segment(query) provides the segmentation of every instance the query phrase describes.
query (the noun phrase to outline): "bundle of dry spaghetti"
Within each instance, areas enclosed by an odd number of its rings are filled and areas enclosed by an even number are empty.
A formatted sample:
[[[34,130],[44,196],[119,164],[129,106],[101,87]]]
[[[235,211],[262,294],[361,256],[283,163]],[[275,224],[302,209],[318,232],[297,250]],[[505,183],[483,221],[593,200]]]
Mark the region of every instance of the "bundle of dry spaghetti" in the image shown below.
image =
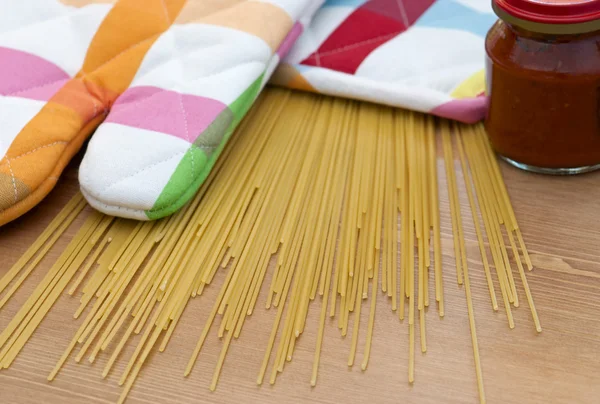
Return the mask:
[[[125,386],[120,401],[124,400],[152,350],[164,351],[190,299],[202,294],[206,286],[220,289],[186,369],[181,374],[189,375],[213,326],[223,343],[210,388],[215,389],[231,340],[239,337],[247,317],[262,306],[275,311],[271,337],[263,342],[266,349],[256,382],[274,382],[294,353],[296,342],[307,326],[318,328],[311,384],[316,385],[326,317],[335,317],[342,336],[352,324],[348,366],[352,366],[362,349],[361,368],[368,368],[378,292],[388,294],[390,307],[409,328],[409,382],[414,381],[415,328],[419,326],[420,350],[427,350],[425,327],[427,307],[436,306],[439,316],[444,316],[437,153],[440,143],[444,157],[451,211],[457,282],[464,284],[480,400],[485,402],[454,161],[456,153],[465,182],[493,310],[503,305],[511,329],[514,325],[511,306],[519,307],[516,283],[520,280],[538,333],[541,329],[523,267],[532,268],[497,162],[481,127],[453,127],[424,115],[369,104],[270,88],[263,94],[226,147],[218,163],[193,201],[174,216],[155,222],[135,222],[92,213],[0,336],[0,369],[9,367],[61,294],[80,295],[81,304],[75,315],[81,326],[49,376],[51,381],[71,355],[77,361],[106,354],[108,360],[102,374],[105,378],[119,360],[127,364],[119,382]],[[76,195],[0,282],[1,309],[78,215],[88,211],[81,196]],[[306,324],[307,314],[312,301],[321,305],[318,324]],[[142,334],[132,356],[122,357],[135,334]],[[212,284],[218,270],[226,273],[223,283]],[[369,310],[368,324],[360,326],[360,312]],[[267,291],[266,301],[258,301],[260,290]],[[500,287],[500,299],[493,284]],[[359,345],[360,329],[364,334]]]

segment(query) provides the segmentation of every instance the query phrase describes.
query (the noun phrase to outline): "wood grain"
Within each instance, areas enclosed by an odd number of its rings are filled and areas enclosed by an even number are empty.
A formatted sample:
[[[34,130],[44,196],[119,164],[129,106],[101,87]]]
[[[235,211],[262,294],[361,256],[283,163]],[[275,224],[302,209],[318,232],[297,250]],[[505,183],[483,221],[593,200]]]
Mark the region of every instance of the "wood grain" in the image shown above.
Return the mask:
[[[333,321],[326,328],[318,383],[314,389],[309,386],[320,302],[312,303],[305,332],[298,342],[296,354],[274,385],[256,386],[255,382],[275,313],[259,308],[246,323],[240,339],[233,343],[226,360],[217,391],[211,394],[208,387],[221,346],[215,332],[210,336],[193,373],[186,379],[183,372],[217,292],[222,277],[206,290],[203,296],[190,302],[167,350],[153,355],[141,373],[129,397],[128,403],[179,403],[183,402],[234,403],[255,401],[265,403],[297,403],[311,401],[317,403],[477,403],[478,399],[464,292],[456,283],[448,202],[442,160],[437,162],[442,175],[440,188],[446,309],[446,317],[441,321],[431,306],[427,318],[428,353],[416,355],[415,385],[408,384],[408,327],[391,311],[388,299],[379,294],[371,358],[367,372],[360,371],[365,332],[361,332],[357,365],[351,370],[346,365],[351,338],[342,339]],[[544,330],[537,336],[526,304],[514,310],[516,329],[509,330],[504,312],[492,313],[465,192],[461,192],[477,327],[488,403],[597,403],[600,399],[600,212],[600,173],[567,178],[540,176],[522,172],[502,164],[502,168],[512,201],[535,267],[528,277]],[[77,364],[71,359],[55,381],[48,383],[46,377],[81,323],[71,318],[79,300],[64,293],[10,369],[0,371],[0,398],[3,403],[115,403],[121,390],[116,383],[124,362],[104,381],[100,374],[107,357],[102,354],[94,364]],[[4,274],[33,241],[77,189],[75,162],[66,172],[56,189],[36,208],[22,218],[0,229],[0,276]],[[4,328],[74,233],[74,225],[4,309],[0,310],[0,329]],[[366,326],[368,310],[363,310],[362,327]]]

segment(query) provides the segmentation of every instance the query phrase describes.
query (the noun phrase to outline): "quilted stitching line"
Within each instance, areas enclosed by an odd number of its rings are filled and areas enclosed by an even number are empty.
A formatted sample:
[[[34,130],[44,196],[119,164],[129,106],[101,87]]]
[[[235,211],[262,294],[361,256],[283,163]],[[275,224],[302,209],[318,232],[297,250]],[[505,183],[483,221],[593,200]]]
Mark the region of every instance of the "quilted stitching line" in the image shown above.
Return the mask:
[[[61,144],[66,144],[69,142],[65,141],[57,141],[52,143],[38,147],[25,153],[19,155],[15,157],[11,157],[11,158],[6,157],[6,161],[13,161],[26,156],[34,153],[40,150],[41,149],[52,147]]]
[[[172,91],[174,90],[162,89],[151,95],[145,97],[139,100],[132,104],[130,103],[125,104],[121,104],[121,107],[124,107],[124,109],[136,108],[140,104],[147,101],[152,98],[166,91]],[[184,115],[185,122],[184,122],[186,133],[186,140],[191,144],[193,144],[188,131],[188,126],[187,117],[184,110],[182,105],[182,108]],[[218,142],[214,145],[196,145],[196,147],[206,151],[214,151],[218,146]],[[183,95],[177,94],[181,97]],[[170,136],[162,132],[159,132],[164,134]]]
[[[405,7],[401,0],[396,0],[396,3],[402,16],[403,21],[406,27],[409,27],[410,25],[409,21],[407,16]]]
[[[400,31],[396,31],[392,33],[375,37],[368,40],[360,41],[352,44],[337,48],[333,50],[322,52],[316,52],[308,58],[309,60],[314,58],[328,56],[335,54],[340,53],[365,45],[386,39],[390,39],[396,36],[402,32],[403,32],[401,29]]]
[[[144,172],[160,164],[164,163],[177,157],[186,154],[188,149],[184,151],[176,153],[167,158],[154,163],[144,167],[140,169],[135,172],[124,177],[122,177],[118,180],[114,182],[107,185],[100,193],[104,193],[105,192],[114,186],[126,180]]]
[[[145,102],[166,91],[172,91],[170,90],[164,89],[160,89],[160,90],[156,92],[151,95],[146,96],[132,103],[133,102],[128,102],[122,103],[118,105],[113,105],[113,109],[117,109],[126,110],[133,108],[135,109],[137,107],[141,104]],[[131,87],[127,90],[131,89],[136,87]]]
[[[27,152],[12,158],[6,157],[6,163],[9,169],[13,186],[15,197],[15,203],[18,203],[18,194],[16,186],[16,177],[12,168],[10,162],[23,157],[34,153],[42,149],[55,146],[59,144],[66,144],[70,142],[64,141],[58,141],[50,144],[38,147]]]
[[[117,54],[97,67],[93,70],[87,74],[82,68],[81,71],[83,74],[79,80],[82,80],[90,75],[95,73],[99,70],[125,53],[136,48],[141,45],[145,42],[162,33],[163,32],[156,33],[146,38],[141,39],[140,41],[128,47]]]
[[[203,52],[204,52],[208,49],[223,45],[223,41],[219,41],[215,43],[203,44],[204,46],[197,48],[183,56],[178,54],[173,57],[168,58],[156,65],[153,69],[142,76],[136,77],[136,81],[145,78],[151,72],[156,70],[160,68],[164,65],[172,62],[178,60],[185,62],[182,58],[197,54]],[[261,62],[267,64],[268,62],[264,62],[260,60],[254,59],[253,60],[244,62],[227,68],[223,70],[203,76],[191,81],[192,82],[196,81],[200,79],[209,78],[228,71],[235,67],[242,66],[246,64],[257,62]],[[178,37],[174,36],[173,38],[174,42],[177,42]],[[177,91],[177,86],[175,86],[172,91]],[[161,89],[161,91],[171,91],[167,89]],[[177,48],[177,44],[173,46]],[[269,61],[271,59],[273,55],[271,55]],[[164,31],[168,34],[170,33]],[[179,49],[174,50],[179,51]]]
[[[141,104],[164,92],[169,91],[175,91],[173,90],[165,89],[161,89],[153,94],[140,99],[133,103],[126,103],[118,105],[116,108],[127,109],[136,108]],[[213,146],[199,145],[195,145],[200,149],[208,151],[212,151],[218,147],[218,144]],[[189,137],[188,128],[187,117],[184,110],[185,123],[186,133],[186,139],[189,143],[193,143]],[[177,94],[181,97],[183,94]]]
[[[310,40],[312,43],[314,47],[314,49],[318,50],[320,46],[316,39],[312,34],[312,32],[307,30],[306,33],[311,32],[311,34],[306,36],[311,39]],[[321,67],[321,63],[320,58],[318,52],[317,52],[315,52],[314,57],[318,67]],[[311,56],[309,54],[309,60]]]
[[[206,145],[196,146],[203,150],[210,151],[212,152],[213,151],[218,147],[219,143],[216,143],[212,145]]]
[[[169,14],[168,9],[166,5],[165,0],[161,0],[161,2],[165,16],[166,21],[169,26],[171,23],[171,19]]]
[[[18,201],[18,194],[16,184],[15,176],[13,171],[9,160],[7,160],[8,167],[11,175],[13,188],[14,190],[14,203],[17,203]]]
[[[321,67],[321,62],[319,53],[317,52],[314,57],[317,65],[319,67]]]
[[[181,93],[177,93],[178,95],[178,99],[180,108],[183,115],[185,134],[186,132],[186,137],[187,141],[191,144],[190,136],[188,128],[188,124],[187,117],[185,109],[183,105],[182,97]],[[193,182],[194,174],[194,154],[192,150],[191,155],[191,174],[190,172]]]
[[[116,205],[110,205],[102,202],[88,191],[82,188],[82,192],[87,200],[92,199],[95,204],[104,208],[105,210],[110,209],[115,209],[121,211],[130,212],[140,214],[140,213],[144,214],[144,210],[140,209],[136,209],[124,207]]]
[[[158,64],[151,70],[144,75],[137,77],[136,75],[136,80],[140,80],[144,78],[153,71],[157,70],[166,64],[174,61],[184,59],[177,51],[177,54],[172,57],[166,58]],[[215,43],[207,44],[199,48],[195,48],[193,52],[188,53],[187,56],[194,55],[198,53],[206,51],[206,50],[217,46],[222,45],[222,42]],[[170,35],[174,36],[173,41],[176,42],[177,38],[169,32],[165,32],[166,35]],[[177,48],[177,44],[173,47]],[[179,51],[179,49],[174,50]]]
[[[130,46],[117,54],[110,59],[99,66],[91,72],[87,73],[82,70],[83,75],[82,79],[96,72],[107,64],[111,62],[120,56],[124,53],[129,51],[139,46],[143,43],[151,39],[156,36],[159,36],[165,33],[171,25],[171,19],[168,12],[168,8],[166,6],[165,0],[161,0],[162,5],[165,13],[166,20],[168,27],[164,30],[153,34],[146,38],[141,39],[140,41]],[[140,10],[144,10],[141,7]],[[166,61],[162,64],[167,63]],[[167,60],[171,61],[172,59]]]
[[[86,88],[88,87],[84,85],[88,94],[92,97],[93,109],[94,107],[93,115],[91,119],[94,119],[98,114],[98,110],[97,101],[94,96],[90,93],[89,89]]]
[[[8,97],[13,96],[18,96],[18,95],[28,91],[37,89],[59,82],[63,80],[69,80],[69,78],[62,78],[60,79],[55,79],[45,82],[41,84],[22,89],[20,89],[4,94],[0,94],[0,96]]]
[[[76,9],[76,10],[57,15],[49,19],[44,19],[32,21],[28,21],[23,24],[16,27],[8,31],[3,32],[1,36],[9,35],[15,32],[31,29],[31,27],[46,24],[50,21],[62,20],[63,19],[68,19],[72,16],[76,17],[82,14],[85,14],[82,9]]]
[[[134,108],[154,97],[164,92],[169,91],[177,92],[180,82],[171,89],[161,88],[156,92],[150,95],[144,97],[134,102],[129,102],[123,103],[112,107],[117,108],[125,109]],[[202,76],[195,79],[187,82],[188,84],[193,83],[199,80],[205,79],[209,79],[218,75],[223,74],[234,68],[257,62],[267,64],[262,61],[257,59],[247,61],[227,68],[211,74]],[[180,56],[178,57],[169,59],[169,62],[179,59],[180,60],[183,58]],[[203,51],[208,48],[213,46],[213,45],[203,48],[197,51]],[[153,71],[161,67],[165,62],[156,67]],[[137,87],[142,87],[140,86],[133,86],[128,88],[128,90]],[[141,76],[139,79],[147,76]],[[202,97],[205,98],[210,98],[208,97]]]

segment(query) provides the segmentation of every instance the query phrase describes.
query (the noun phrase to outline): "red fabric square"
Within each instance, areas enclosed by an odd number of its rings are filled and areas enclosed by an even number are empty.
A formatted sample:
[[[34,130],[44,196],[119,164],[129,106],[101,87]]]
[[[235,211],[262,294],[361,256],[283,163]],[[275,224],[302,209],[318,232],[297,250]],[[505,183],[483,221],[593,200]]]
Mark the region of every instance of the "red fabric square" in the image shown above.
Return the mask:
[[[361,6],[361,8],[395,19],[406,24],[407,22],[409,27],[413,25],[421,16],[436,0],[370,0]]]
[[[373,50],[403,32],[410,27],[436,0],[371,0],[355,10],[324,42],[317,51],[304,60],[301,64],[326,68],[350,74],[354,74],[361,63]]]

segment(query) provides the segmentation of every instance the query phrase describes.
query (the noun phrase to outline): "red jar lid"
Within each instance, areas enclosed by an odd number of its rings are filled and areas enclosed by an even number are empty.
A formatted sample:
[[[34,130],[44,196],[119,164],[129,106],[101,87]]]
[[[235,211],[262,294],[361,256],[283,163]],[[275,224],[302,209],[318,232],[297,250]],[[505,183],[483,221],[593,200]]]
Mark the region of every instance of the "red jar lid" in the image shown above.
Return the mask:
[[[600,19],[600,0],[493,0],[495,6],[514,17],[520,19],[533,22],[545,24],[576,24],[594,21]]]

